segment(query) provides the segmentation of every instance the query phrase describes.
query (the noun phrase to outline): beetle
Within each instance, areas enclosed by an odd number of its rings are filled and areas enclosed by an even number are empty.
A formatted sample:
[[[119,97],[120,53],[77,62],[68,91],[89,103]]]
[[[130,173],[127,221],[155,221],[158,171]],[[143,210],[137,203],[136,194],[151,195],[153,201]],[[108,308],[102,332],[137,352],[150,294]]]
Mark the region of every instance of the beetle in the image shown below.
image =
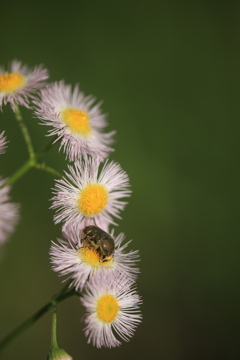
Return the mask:
[[[84,227],[81,232],[81,240],[83,247],[90,247],[96,250],[102,257],[102,261],[109,261],[114,252],[115,248],[115,243],[112,237],[106,232],[100,228],[95,225],[90,225],[85,227]]]

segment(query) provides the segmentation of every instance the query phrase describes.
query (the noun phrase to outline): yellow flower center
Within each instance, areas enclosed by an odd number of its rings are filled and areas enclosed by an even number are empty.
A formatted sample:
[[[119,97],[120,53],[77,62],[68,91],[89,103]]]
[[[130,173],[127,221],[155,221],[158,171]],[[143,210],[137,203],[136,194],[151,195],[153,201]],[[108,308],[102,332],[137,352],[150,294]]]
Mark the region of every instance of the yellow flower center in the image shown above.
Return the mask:
[[[0,74],[0,92],[12,93],[16,90],[22,87],[26,82],[26,78],[22,75],[21,75],[17,72],[13,72],[15,73],[6,73],[3,75]]]
[[[89,123],[90,123],[90,118],[88,114],[85,110],[81,110],[73,108],[67,108],[61,112],[61,115],[64,122],[68,125],[70,130],[74,133],[87,137],[90,133],[92,128],[91,127]]]
[[[112,295],[110,294],[106,294],[102,296],[97,300],[96,311],[98,319],[105,323],[110,323],[114,321],[118,314],[118,312],[120,307],[118,304],[118,300]]]
[[[105,186],[100,184],[89,184],[82,190],[79,197],[78,202],[79,211],[83,213],[84,213],[85,216],[91,217],[102,212],[105,208],[107,204],[108,198],[108,192]]]
[[[99,265],[101,260],[101,256],[95,249],[88,247],[83,247],[78,250],[79,257],[83,260],[82,261],[95,268],[100,266]]]
[[[107,267],[111,266],[113,257],[109,257],[108,256],[107,261],[102,262],[103,258],[103,257],[98,251],[91,247],[83,247],[78,250],[78,255],[84,263],[88,264],[89,265],[93,268],[103,267]]]

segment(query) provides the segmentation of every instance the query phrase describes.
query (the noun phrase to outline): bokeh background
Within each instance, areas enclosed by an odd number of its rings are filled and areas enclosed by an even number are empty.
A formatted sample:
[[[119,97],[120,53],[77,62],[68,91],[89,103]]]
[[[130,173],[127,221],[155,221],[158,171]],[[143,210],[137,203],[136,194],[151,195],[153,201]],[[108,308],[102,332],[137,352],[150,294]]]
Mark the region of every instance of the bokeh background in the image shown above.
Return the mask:
[[[117,230],[125,232],[128,239],[133,239],[132,248],[141,250],[141,273],[138,280],[138,287],[143,299],[143,321],[131,341],[115,349],[97,349],[86,343],[81,321],[84,311],[77,298],[72,298],[58,305],[58,344],[71,354],[74,359],[154,359],[173,360],[200,359],[236,359],[239,355],[239,173],[239,118],[240,6],[239,1],[185,1],[170,0],[150,1],[19,1],[13,0],[1,3],[1,40],[0,63],[6,66],[11,59],[16,58],[31,66],[42,63],[50,70],[50,81],[58,81],[62,79],[71,84],[79,83],[85,94],[93,94],[100,100],[104,100],[103,109],[108,114],[109,130],[117,129],[115,149],[111,159],[117,160],[130,176],[133,193]],[[48,301],[61,287],[61,280],[51,269],[49,258],[50,241],[60,235],[60,227],[53,224],[53,211],[49,210],[51,193],[55,181],[48,173],[32,170],[15,184],[12,190],[12,200],[21,204],[21,221],[11,239],[1,250],[0,273],[0,338],[9,332]],[[44,360],[50,345],[51,314],[48,313],[6,348],[0,356],[2,360],[25,359]],[[5,129],[10,142],[7,154],[1,156],[1,176],[9,176],[28,158],[25,145],[10,108],[6,106],[0,114],[0,129]],[[22,109],[37,149],[48,141],[45,136],[47,128],[37,124],[30,111]],[[43,160],[61,172],[68,167],[63,154],[54,147]]]

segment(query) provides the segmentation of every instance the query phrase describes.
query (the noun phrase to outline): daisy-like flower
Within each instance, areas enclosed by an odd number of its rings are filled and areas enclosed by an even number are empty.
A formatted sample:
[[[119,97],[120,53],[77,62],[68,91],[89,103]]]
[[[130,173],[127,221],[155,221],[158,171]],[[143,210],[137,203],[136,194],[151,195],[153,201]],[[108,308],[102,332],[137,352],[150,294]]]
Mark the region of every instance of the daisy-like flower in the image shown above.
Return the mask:
[[[22,65],[21,61],[13,60],[10,65],[8,71],[5,70],[4,67],[0,67],[0,110],[2,109],[2,105],[9,102],[13,110],[17,109],[16,108],[16,103],[23,106],[29,108],[29,97],[33,98],[33,93],[37,90],[44,85],[45,81],[48,77],[48,71],[41,66],[43,65],[37,66],[31,71],[26,65]]]
[[[70,173],[65,172],[65,178],[56,181],[55,189],[53,189],[55,196],[52,198],[53,202],[51,208],[58,210],[54,218],[55,223],[65,222],[65,226],[75,226],[76,232],[80,233],[81,229],[86,225],[86,219],[90,219],[94,218],[95,224],[100,227],[102,222],[106,222],[104,230],[108,232],[106,223],[111,223],[116,225],[112,218],[113,216],[119,218],[119,212],[124,209],[126,202],[119,199],[130,196],[129,183],[129,179],[125,171],[123,171],[118,163],[112,162],[105,162],[101,171],[99,171],[99,167],[100,163],[99,159],[85,157],[85,159],[76,161],[73,166],[68,166]]]
[[[141,321],[141,316],[139,308],[141,301],[139,296],[136,291],[132,286],[133,282],[123,276],[118,278],[110,280],[106,277],[95,276],[91,281],[87,283],[86,292],[80,300],[85,307],[86,307],[87,313],[84,318],[86,326],[84,330],[88,340],[88,342],[99,348],[104,346],[109,348],[118,346],[122,343],[116,338],[116,335],[126,341],[132,336],[136,327]]]
[[[66,85],[63,81],[51,84],[41,91],[41,100],[34,102],[36,106],[35,115],[42,120],[41,124],[47,125],[53,127],[49,131],[48,136],[57,135],[57,140],[61,138],[61,143],[60,148],[62,148],[71,162],[85,154],[93,156],[98,156],[102,159],[106,158],[113,149],[109,145],[113,142],[112,137],[116,132],[102,133],[107,124],[105,116],[100,109],[100,104],[93,105],[95,101],[95,97],[89,96],[85,97],[76,84],[73,90],[70,85]]]
[[[50,251],[52,269],[60,275],[67,275],[72,281],[70,286],[74,286],[78,290],[82,290],[87,280],[97,275],[107,275],[109,279],[117,275],[124,274],[126,278],[135,279],[140,270],[134,266],[139,260],[139,255],[138,250],[133,251],[133,250],[127,253],[125,251],[131,241],[127,242],[126,244],[122,244],[125,238],[124,234],[122,232],[114,239],[115,243],[115,249],[114,254],[103,261],[103,256],[98,251],[91,247],[84,247],[81,242],[80,237],[76,234],[72,233],[67,242],[59,239],[57,244],[53,242]]]
[[[5,153],[8,141],[7,140],[5,136],[5,134],[3,130],[0,134],[0,154],[1,154]]]
[[[16,204],[10,202],[10,198],[9,194],[10,190],[10,186],[6,185],[5,186],[6,180],[7,179],[0,179],[0,243],[2,243],[6,241],[10,233],[12,233],[18,220],[19,216],[19,206]]]

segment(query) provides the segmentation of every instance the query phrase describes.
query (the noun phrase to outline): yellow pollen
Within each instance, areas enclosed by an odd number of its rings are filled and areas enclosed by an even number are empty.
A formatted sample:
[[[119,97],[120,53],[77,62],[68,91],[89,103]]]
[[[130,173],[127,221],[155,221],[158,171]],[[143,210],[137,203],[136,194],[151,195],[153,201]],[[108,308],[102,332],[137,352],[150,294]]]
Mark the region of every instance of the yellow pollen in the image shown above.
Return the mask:
[[[61,112],[63,121],[68,125],[70,130],[74,133],[76,133],[83,136],[88,136],[92,129],[89,123],[90,123],[90,118],[88,114],[85,110],[81,110],[73,108],[68,108]]]
[[[103,257],[98,251],[91,247],[83,247],[78,250],[78,254],[82,261],[87,264],[94,268],[103,267],[109,267],[112,265],[113,261],[113,257],[108,257],[103,263]]]
[[[114,321],[118,314],[118,313],[120,306],[118,305],[118,301],[113,295],[109,294],[105,294],[98,299],[96,307],[96,311],[98,319],[105,323],[110,323]]]
[[[82,260],[82,261],[86,263],[92,267],[96,268],[100,266],[101,264],[102,256],[94,249],[90,247],[83,247],[78,250],[79,256]]]
[[[81,192],[78,201],[79,211],[83,213],[84,213],[85,216],[91,217],[102,212],[105,208],[107,204],[108,198],[108,192],[105,186],[100,184],[88,184]]]
[[[114,262],[114,258],[111,256],[107,256],[109,257],[105,257],[104,262],[103,261],[102,266],[107,267],[111,267]]]
[[[6,73],[3,75],[0,74],[0,92],[12,93],[16,90],[20,88],[25,84],[26,80],[26,78],[22,75],[21,75],[17,72],[13,72],[15,73]]]

